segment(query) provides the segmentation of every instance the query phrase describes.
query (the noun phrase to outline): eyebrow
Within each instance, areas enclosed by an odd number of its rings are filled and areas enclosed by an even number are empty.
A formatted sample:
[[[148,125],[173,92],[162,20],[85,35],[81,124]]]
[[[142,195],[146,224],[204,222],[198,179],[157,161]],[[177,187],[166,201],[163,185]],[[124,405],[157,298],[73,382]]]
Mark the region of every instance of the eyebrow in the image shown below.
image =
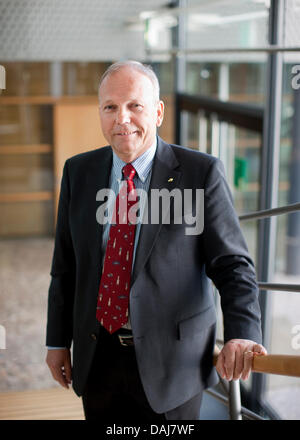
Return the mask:
[[[113,103],[113,100],[110,99],[105,101],[100,101],[101,105],[110,104],[108,103]]]
[[[115,104],[115,101],[112,99],[108,99],[104,101],[100,101],[101,105],[103,105],[111,103]],[[141,98],[137,97],[135,98],[131,98],[126,102],[142,102],[143,100]]]

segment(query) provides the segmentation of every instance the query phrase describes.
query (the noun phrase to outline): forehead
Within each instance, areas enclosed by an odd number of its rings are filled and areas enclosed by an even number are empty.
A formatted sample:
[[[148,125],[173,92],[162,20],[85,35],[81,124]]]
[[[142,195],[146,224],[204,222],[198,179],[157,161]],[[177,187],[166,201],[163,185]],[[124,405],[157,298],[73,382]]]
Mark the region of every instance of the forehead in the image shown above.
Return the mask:
[[[105,99],[115,99],[123,97],[142,98],[146,99],[148,96],[153,99],[154,91],[154,87],[150,78],[145,74],[133,68],[125,67],[117,71],[110,73],[103,81],[99,89],[99,96],[101,100]]]

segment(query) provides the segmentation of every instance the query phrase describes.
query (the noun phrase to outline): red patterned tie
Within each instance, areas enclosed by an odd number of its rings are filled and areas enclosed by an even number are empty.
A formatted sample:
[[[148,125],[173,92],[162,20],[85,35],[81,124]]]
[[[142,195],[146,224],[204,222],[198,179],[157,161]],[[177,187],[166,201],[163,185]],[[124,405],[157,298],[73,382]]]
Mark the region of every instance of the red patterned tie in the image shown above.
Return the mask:
[[[133,180],[136,171],[131,164],[127,164],[122,170],[126,183],[120,190],[116,200],[114,216],[115,221],[111,224],[100,285],[97,307],[96,316],[100,322],[111,334],[128,322],[128,311],[131,273],[133,256],[135,232],[135,222],[130,223],[130,220],[135,220],[134,211],[129,209],[136,203],[137,199],[136,189]]]

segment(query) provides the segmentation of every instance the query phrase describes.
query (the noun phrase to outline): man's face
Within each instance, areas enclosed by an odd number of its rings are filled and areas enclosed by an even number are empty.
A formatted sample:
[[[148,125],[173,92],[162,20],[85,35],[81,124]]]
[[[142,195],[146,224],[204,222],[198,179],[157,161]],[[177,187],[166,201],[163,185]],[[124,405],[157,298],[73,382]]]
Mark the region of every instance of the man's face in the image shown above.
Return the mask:
[[[125,162],[130,163],[142,154],[154,143],[156,134],[156,128],[162,124],[164,107],[162,101],[156,101],[152,82],[146,75],[129,67],[125,67],[105,78],[99,89],[100,111],[100,117],[103,134],[116,154]]]

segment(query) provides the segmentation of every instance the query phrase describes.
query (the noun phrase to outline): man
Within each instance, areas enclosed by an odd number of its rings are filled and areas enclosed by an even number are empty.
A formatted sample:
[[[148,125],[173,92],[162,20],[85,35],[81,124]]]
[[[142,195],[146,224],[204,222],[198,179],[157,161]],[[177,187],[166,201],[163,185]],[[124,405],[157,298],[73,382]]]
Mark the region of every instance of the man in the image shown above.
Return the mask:
[[[180,419],[198,419],[203,389],[218,383],[212,363],[216,321],[213,296],[208,277],[212,279],[220,293],[224,320],[224,346],[218,358],[217,371],[229,380],[248,378],[254,353],[266,354],[266,350],[261,345],[260,315],[254,269],[241,233],[221,164],[218,159],[183,147],[167,144],[155,134],[163,120],[164,104],[159,98],[159,82],[151,69],[137,62],[129,61],[112,65],[101,79],[99,89],[100,116],[103,133],[110,146],[76,156],[66,161],[62,182],[49,295],[47,337],[48,352],[47,361],[53,376],[62,386],[68,387],[72,380],[75,392],[83,397],[86,419],[158,421]],[[121,221],[112,215],[120,210],[122,197],[131,204],[136,202],[139,188],[142,195],[165,189],[170,192],[174,190],[204,189],[204,225],[202,233],[188,234],[184,222],[175,221],[176,215],[167,208],[171,221],[147,222]],[[119,196],[102,206],[101,191],[112,188]],[[139,207],[143,214],[152,210],[141,195]],[[122,193],[121,184],[124,178],[128,181],[127,193]],[[189,214],[195,215],[195,196],[189,207]],[[71,364],[70,347],[73,342],[73,368]],[[108,211],[111,222],[103,221]],[[121,256],[113,254],[118,248]],[[122,291],[115,290],[123,283]],[[127,239],[131,233],[133,241]]]

